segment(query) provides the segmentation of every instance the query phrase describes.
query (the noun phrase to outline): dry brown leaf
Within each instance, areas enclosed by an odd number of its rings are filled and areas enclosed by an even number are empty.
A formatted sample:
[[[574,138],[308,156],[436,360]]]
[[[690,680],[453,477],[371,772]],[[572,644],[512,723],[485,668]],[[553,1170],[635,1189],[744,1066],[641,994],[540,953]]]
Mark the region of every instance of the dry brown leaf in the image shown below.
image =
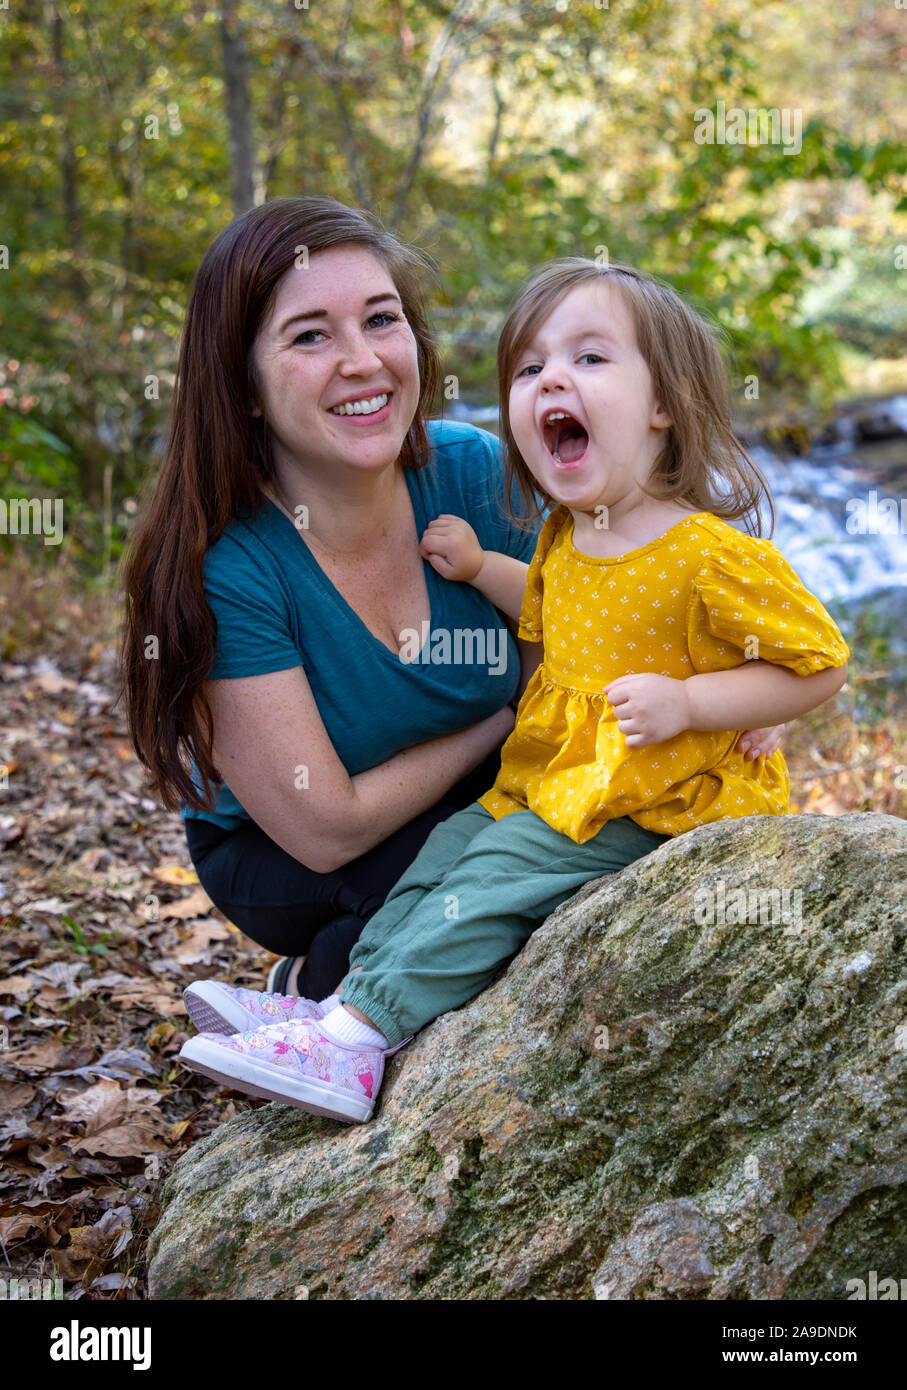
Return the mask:
[[[28,1104],[33,1098],[36,1093],[36,1088],[25,1083],[19,1083],[0,1079],[0,1116],[20,1109]]]
[[[202,920],[193,926],[186,934],[174,953],[176,960],[185,965],[193,964],[207,959],[212,941],[220,941],[228,939],[230,934],[225,924],[216,921]]]
[[[181,997],[169,992],[166,985],[149,981],[135,980],[125,984],[117,985],[111,995],[111,1003],[122,1009],[144,1008],[164,1018],[186,1014],[186,1009]]]
[[[69,1143],[74,1153],[84,1151],[92,1155],[104,1154],[110,1157],[141,1157],[146,1154],[166,1150],[167,1145],[156,1126],[144,1120],[137,1120],[110,1128],[97,1135],[74,1139]]]
[[[67,1123],[86,1123],[85,1135],[95,1134],[118,1121],[125,1116],[127,1110],[126,1095],[116,1081],[104,1079],[81,1091],[64,1090],[57,1093],[57,1100],[63,1109]]]
[[[56,674],[44,673],[35,677],[33,682],[44,694],[54,695],[67,691],[73,691],[77,689],[77,683]],[[62,718],[62,711],[58,710],[57,717]]]
[[[33,1228],[39,1228],[42,1232],[46,1229],[48,1221],[46,1216],[33,1215],[29,1213],[19,1213],[5,1217],[0,1217],[0,1242],[7,1244],[24,1236]]]
[[[213,908],[214,904],[203,888],[199,885],[189,897],[170,904],[160,905],[160,919],[175,918],[183,920],[194,917],[202,916]]]
[[[19,975],[0,980],[0,996],[9,996],[17,998],[22,998],[33,993],[40,988],[41,981],[29,978],[23,975]]]
[[[95,1054],[95,1048],[89,1044],[82,1044],[76,1047],[68,1046],[59,1037],[53,1037],[24,1048],[14,1048],[3,1054],[4,1060],[20,1071],[31,1073],[41,1073],[69,1067],[76,1067],[85,1065],[92,1060]]]
[[[87,1261],[102,1253],[108,1258],[114,1258],[128,1244],[131,1236],[132,1212],[127,1206],[108,1209],[94,1225],[71,1227],[69,1231],[70,1244],[65,1254],[72,1260]]]

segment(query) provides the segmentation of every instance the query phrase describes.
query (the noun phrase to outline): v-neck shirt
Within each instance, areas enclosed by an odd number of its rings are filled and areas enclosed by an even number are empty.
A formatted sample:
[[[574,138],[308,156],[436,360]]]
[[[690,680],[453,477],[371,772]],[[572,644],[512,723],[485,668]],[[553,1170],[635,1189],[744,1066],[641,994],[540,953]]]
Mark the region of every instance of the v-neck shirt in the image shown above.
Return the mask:
[[[208,680],[268,674],[302,665],[331,743],[350,777],[386,761],[409,746],[474,725],[503,707],[516,691],[520,670],[519,651],[501,613],[471,584],[443,579],[426,560],[422,562],[432,618],[408,637],[397,654],[375,636],[327,576],[290,518],[267,497],[259,509],[235,518],[204,556],[203,573],[206,596],[217,621],[217,645]],[[459,515],[473,527],[483,548],[506,553],[528,564],[533,555],[543,518],[524,531],[507,516],[504,506],[504,470],[499,439],[488,432],[462,422],[426,421],[432,456],[424,468],[403,470],[413,510],[417,543],[430,521],[442,513]],[[182,804],[181,817],[207,819],[230,830],[251,819],[225,782],[217,788],[212,811],[194,811]],[[193,765],[193,781],[202,785]]]

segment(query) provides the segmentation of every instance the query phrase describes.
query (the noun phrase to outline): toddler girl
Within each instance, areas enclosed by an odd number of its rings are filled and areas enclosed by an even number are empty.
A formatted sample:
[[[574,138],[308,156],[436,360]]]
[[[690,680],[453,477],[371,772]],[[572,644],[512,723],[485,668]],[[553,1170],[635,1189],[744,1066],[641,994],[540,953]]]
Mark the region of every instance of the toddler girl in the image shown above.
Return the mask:
[[[507,472],[531,507],[550,506],[531,566],[482,549],[468,523],[450,515],[435,519],[422,537],[422,554],[446,579],[473,584],[514,621],[533,665],[494,786],[474,804],[439,824],[361,935],[338,993],[321,1002],[262,996],[251,1011],[225,986],[206,981],[186,992],[193,1018],[212,1029],[185,1043],[183,1063],[238,1089],[343,1120],[366,1120],[372,1115],[386,1057],[434,1018],[476,996],[549,914],[587,881],[619,870],[679,834],[711,821],[788,811],[789,777],[780,752],[748,761],[737,742],[741,729],[788,720],[827,700],[845,681],[847,649],[834,622],[771,543],[759,537],[759,503],[765,484],[730,430],[725,372],[711,331],[669,287],[627,267],[568,257],[546,267],[529,281],[504,325],[497,353]],[[728,524],[742,518],[749,534]]]

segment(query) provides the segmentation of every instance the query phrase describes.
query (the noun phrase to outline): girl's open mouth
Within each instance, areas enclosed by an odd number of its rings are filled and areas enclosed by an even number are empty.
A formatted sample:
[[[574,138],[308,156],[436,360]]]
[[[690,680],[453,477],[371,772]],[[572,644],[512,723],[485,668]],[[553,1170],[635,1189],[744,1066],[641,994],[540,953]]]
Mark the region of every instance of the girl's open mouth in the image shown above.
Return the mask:
[[[588,449],[589,437],[583,426],[566,412],[560,414],[546,420],[543,426],[544,441],[555,468],[563,470],[575,468],[580,466]]]

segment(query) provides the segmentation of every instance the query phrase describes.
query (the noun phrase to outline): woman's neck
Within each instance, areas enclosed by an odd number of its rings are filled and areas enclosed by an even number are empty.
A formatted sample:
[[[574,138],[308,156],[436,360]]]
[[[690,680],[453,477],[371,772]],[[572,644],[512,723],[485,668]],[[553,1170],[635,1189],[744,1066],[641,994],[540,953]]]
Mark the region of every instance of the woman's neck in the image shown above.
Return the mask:
[[[277,462],[275,479],[262,490],[298,526],[296,508],[303,504],[307,509],[304,528],[306,539],[335,554],[361,554],[371,548],[388,528],[399,499],[399,487],[403,477],[402,466],[398,460],[379,471],[361,474],[351,479],[349,474],[332,478],[306,476],[294,465]]]

